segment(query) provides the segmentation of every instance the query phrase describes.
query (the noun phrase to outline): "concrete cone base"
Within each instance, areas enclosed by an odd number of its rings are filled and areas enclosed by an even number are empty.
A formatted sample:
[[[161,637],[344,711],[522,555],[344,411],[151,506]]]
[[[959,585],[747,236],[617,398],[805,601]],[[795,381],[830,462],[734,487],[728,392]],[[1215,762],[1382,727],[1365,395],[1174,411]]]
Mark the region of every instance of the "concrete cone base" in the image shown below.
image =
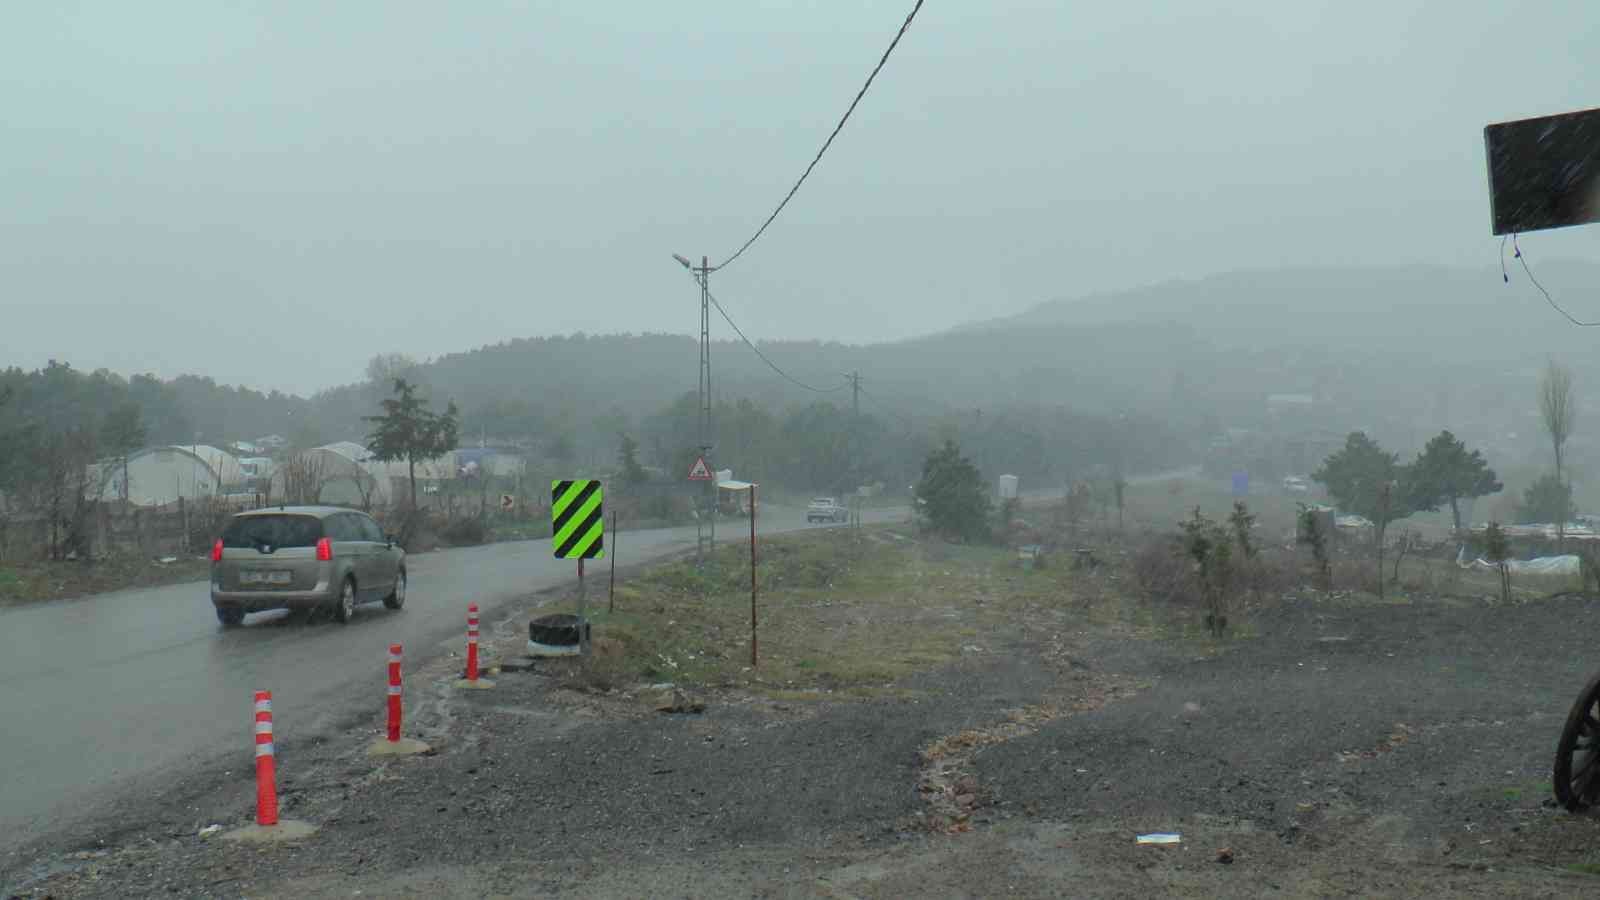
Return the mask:
[[[316,826],[298,820],[280,820],[275,826],[262,826],[253,824],[225,833],[222,837],[226,840],[244,843],[257,844],[286,842],[307,838],[316,832]]]
[[[454,682],[454,687],[460,689],[491,689],[495,686],[493,682],[481,677],[474,682],[464,678]]]
[[[368,755],[373,757],[418,755],[431,752],[431,747],[424,742],[410,738],[403,738],[392,743],[385,738],[379,738],[368,747]]]

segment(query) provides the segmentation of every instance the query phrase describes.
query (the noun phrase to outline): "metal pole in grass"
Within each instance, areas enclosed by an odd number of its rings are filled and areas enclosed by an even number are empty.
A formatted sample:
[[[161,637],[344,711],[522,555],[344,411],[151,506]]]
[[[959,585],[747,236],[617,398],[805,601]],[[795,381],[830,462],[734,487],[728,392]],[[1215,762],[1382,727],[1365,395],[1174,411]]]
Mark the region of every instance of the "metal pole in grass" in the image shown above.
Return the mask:
[[[758,665],[757,637],[757,579],[756,575],[757,555],[756,532],[756,516],[757,484],[751,484],[750,489],[750,550],[751,564],[751,626],[752,630],[751,645],[751,659],[752,669]]]
[[[586,655],[588,650],[585,638],[587,634],[586,605],[585,572],[584,559],[580,557],[577,564],[578,586],[577,620],[579,651],[580,656]]]
[[[610,551],[610,581],[608,591],[608,613],[614,611],[614,597],[616,566],[616,558],[618,538],[618,513],[614,509],[612,519],[612,545]]]

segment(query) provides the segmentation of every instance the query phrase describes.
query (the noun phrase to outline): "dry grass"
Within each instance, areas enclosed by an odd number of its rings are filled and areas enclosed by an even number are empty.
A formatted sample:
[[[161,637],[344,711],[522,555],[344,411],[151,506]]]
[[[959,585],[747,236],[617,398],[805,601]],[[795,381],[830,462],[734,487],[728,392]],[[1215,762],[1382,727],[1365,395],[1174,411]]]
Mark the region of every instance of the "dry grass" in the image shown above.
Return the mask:
[[[1150,529],[1164,533],[1174,531],[1179,522],[1190,517],[1197,506],[1209,518],[1224,522],[1230,513],[1235,500],[1227,483],[1199,478],[1183,478],[1131,485],[1127,490],[1125,521],[1128,531]],[[1299,502],[1311,502],[1311,497],[1269,493],[1252,494],[1243,499],[1255,515],[1264,544],[1277,543],[1285,539],[1292,540]]]
[[[150,560],[124,556],[119,556],[87,561],[13,561],[0,564],[0,606],[78,597],[115,590],[158,586],[207,579],[210,564],[206,559],[180,557],[176,562],[163,564]]]
[[[758,574],[759,665],[752,667],[748,550],[727,546],[702,570],[690,562],[665,563],[618,587],[615,613],[593,612],[596,654],[574,674],[574,685],[605,689],[668,681],[687,686],[751,689],[784,701],[906,693],[905,676],[1000,650],[1013,650],[1020,639],[1044,648],[1045,657],[1070,665],[1073,633],[1091,630],[1137,638],[1181,638],[1218,650],[1225,644],[1207,634],[1193,567],[1168,534],[1149,531],[1127,536],[1074,534],[1045,541],[1048,546],[1092,549],[1097,564],[1079,568],[1069,550],[1048,551],[1038,568],[1023,565],[1012,550],[919,539],[891,528],[831,529],[762,541]],[[1313,582],[1309,551],[1263,539],[1260,554],[1234,577],[1228,611],[1231,637],[1251,637],[1251,612]],[[1407,602],[1416,595],[1480,599],[1495,592],[1493,573],[1458,569],[1451,560],[1412,556],[1406,559],[1387,602]],[[1375,601],[1375,565],[1350,550],[1337,557],[1333,588],[1350,603]],[[1514,582],[1518,602],[1576,587],[1528,578]]]
[[[946,665],[967,655],[992,652],[1034,620],[1059,629],[1063,610],[1078,620],[1119,618],[1108,611],[1124,604],[1114,582],[1056,567],[1025,571],[1008,550],[885,537],[885,529],[830,530],[763,541],[758,575],[759,667],[750,666],[749,560],[736,547],[720,551],[714,565],[701,572],[688,562],[663,565],[617,589],[616,612],[594,614],[596,641],[612,641],[621,650],[609,658],[600,655],[588,666],[597,687],[665,681],[688,685],[753,688],[781,699],[898,694],[907,690],[896,683],[909,674]]]

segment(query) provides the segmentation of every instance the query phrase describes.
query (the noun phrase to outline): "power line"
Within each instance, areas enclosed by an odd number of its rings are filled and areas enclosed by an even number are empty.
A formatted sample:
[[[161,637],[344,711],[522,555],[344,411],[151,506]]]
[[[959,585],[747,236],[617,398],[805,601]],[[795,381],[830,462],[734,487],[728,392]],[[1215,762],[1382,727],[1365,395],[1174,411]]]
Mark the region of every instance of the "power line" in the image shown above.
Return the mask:
[[[1514,256],[1521,264],[1525,272],[1533,284],[1541,293],[1548,304],[1575,326],[1586,327],[1600,327],[1600,321],[1580,321],[1554,301],[1553,297],[1537,279],[1517,244],[1516,237],[1512,235],[1512,244],[1514,251]],[[1504,238],[1502,244],[1502,260],[1503,280],[1510,281],[1504,270]]]
[[[763,234],[797,192],[842,129],[899,42],[923,4],[923,0],[916,0],[914,7],[907,16],[893,39],[834,129],[789,192],[755,233],[730,257],[715,268],[720,269],[732,263]]]
[[[833,393],[841,390],[849,386],[849,381],[832,388],[819,388],[802,381],[786,372],[769,359],[744,333],[728,314],[717,299],[707,291],[707,295],[713,305],[744,343],[769,367],[780,376],[798,386],[810,391],[821,394]]]

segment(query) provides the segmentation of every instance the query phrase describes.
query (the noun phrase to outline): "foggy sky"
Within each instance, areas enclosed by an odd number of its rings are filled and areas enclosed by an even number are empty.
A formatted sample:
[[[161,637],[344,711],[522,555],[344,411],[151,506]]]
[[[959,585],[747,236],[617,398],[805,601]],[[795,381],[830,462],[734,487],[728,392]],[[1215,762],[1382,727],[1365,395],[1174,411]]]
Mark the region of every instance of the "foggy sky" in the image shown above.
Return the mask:
[[[572,332],[694,331],[699,293],[669,254],[726,258],[765,218],[824,139],[911,6],[909,0],[818,3],[303,3],[9,4],[0,47],[0,367],[65,359],[82,369],[208,374],[223,382],[304,392],[358,379],[369,356],[393,350],[424,358],[515,337]],[[713,290],[750,335],[869,341],[915,336],[1058,297],[1242,268],[1420,262],[1493,267],[1481,130],[1486,123],[1600,105],[1600,69],[1593,57],[1600,10],[1593,2],[1247,2],[1217,14],[1175,1],[1102,3],[929,1],[840,138],[782,217],[735,266],[713,276]],[[1600,231],[1594,226],[1525,237],[1530,256],[1600,259]]]

